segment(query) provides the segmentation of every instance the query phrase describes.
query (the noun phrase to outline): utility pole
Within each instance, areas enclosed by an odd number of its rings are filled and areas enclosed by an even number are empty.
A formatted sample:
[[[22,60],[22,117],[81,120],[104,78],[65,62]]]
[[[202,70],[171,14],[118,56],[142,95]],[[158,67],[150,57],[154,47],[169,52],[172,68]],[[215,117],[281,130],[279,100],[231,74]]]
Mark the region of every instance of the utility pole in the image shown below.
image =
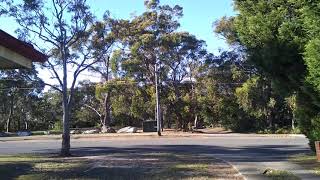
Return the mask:
[[[161,136],[161,128],[160,113],[159,97],[158,81],[158,72],[157,61],[155,64],[155,84],[156,88],[155,86],[156,92],[156,110],[155,114],[156,113],[157,129],[158,136]]]

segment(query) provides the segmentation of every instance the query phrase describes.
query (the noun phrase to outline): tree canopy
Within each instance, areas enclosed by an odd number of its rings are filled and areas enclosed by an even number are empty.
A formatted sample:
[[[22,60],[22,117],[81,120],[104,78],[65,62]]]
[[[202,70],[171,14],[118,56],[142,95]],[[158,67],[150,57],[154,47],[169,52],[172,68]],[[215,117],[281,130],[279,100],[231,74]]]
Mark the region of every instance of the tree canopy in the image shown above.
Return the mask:
[[[180,21],[183,16],[183,7],[166,5],[157,0],[145,0],[145,11],[128,19],[114,19],[107,10],[102,17],[94,17],[86,0],[66,1],[46,1],[36,0],[16,2],[8,0],[1,0],[4,4],[0,6],[0,15],[12,16],[20,26],[17,32],[19,38],[28,41],[36,36],[38,48],[50,56],[49,61],[42,66],[57,80],[57,84],[49,84],[38,77],[36,69],[24,70],[0,70],[0,95],[3,100],[0,107],[0,130],[15,131],[23,129],[38,130],[58,130],[63,134],[61,154],[66,156],[70,154],[70,128],[80,128],[95,127],[104,128],[128,126],[141,127],[144,121],[155,119],[156,99],[156,84],[159,84],[159,111],[163,127],[190,132],[195,127],[211,127],[220,126],[238,132],[278,133],[285,132],[296,132],[299,128],[310,140],[311,144],[320,137],[319,116],[320,106],[319,53],[320,47],[319,8],[318,3],[309,1],[277,0],[234,0],[234,7],[237,14],[232,17],[224,17],[214,22],[214,32],[224,38],[231,47],[227,50],[214,54],[207,51],[205,41],[190,33],[180,29]],[[101,82],[79,81],[78,76],[84,72],[101,76]],[[44,92],[45,85],[52,88]]]

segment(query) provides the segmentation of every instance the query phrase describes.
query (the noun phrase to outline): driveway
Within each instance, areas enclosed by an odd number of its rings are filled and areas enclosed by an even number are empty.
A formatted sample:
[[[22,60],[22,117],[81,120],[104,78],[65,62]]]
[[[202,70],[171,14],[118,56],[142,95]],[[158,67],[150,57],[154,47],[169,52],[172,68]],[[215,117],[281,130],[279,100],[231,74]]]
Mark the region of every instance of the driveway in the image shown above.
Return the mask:
[[[130,136],[114,138],[108,138],[72,139],[72,153],[79,155],[97,155],[111,153],[120,153],[151,152],[189,153],[216,157],[229,162],[233,165],[248,179],[264,179],[263,171],[268,168],[272,168],[282,170],[289,170],[304,179],[320,179],[312,175],[309,171],[303,170],[300,166],[289,163],[287,159],[290,155],[309,152],[308,143],[307,139],[302,136],[280,136],[274,135],[268,136],[237,134],[222,134],[214,135],[206,134],[206,135],[186,137],[174,137],[170,136],[156,137],[138,137]],[[0,154],[39,153],[55,153],[59,151],[61,140],[39,140],[17,141],[6,141],[4,137],[0,141]]]

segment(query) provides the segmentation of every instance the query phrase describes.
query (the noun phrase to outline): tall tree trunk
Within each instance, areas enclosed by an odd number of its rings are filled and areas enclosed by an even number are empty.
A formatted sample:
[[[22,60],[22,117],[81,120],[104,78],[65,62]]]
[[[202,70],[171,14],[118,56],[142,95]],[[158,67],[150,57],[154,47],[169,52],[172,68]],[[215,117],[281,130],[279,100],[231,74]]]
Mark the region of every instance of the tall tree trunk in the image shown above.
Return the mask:
[[[69,120],[70,118],[69,113],[69,109],[67,101],[65,103],[65,99],[63,98],[63,126],[62,143],[61,154],[59,155],[66,157],[66,156],[70,156],[70,137]],[[65,96],[64,94],[63,96]]]
[[[13,102],[11,102],[9,114],[7,119],[6,128],[6,132],[8,133],[10,129],[10,126],[13,113]]]
[[[26,131],[27,129],[28,131],[28,123],[25,119],[24,123]]]
[[[62,86],[63,99],[62,103],[63,109],[63,125],[62,144],[61,151],[60,155],[66,157],[66,156],[70,156],[70,129],[69,124],[70,116],[68,92],[67,83],[67,60],[64,56],[63,63],[63,88]],[[63,55],[63,52],[62,53]]]
[[[111,122],[110,111],[110,99],[111,93],[109,89],[104,98],[104,112],[103,127],[109,127]],[[111,58],[107,57],[104,62],[104,66],[106,67],[106,73],[103,73],[103,76],[106,82],[108,83],[109,79],[109,71],[110,63],[110,59]]]
[[[295,128],[295,116],[293,115],[291,122],[291,127],[293,131]]]
[[[288,111],[289,115],[291,112],[292,116],[291,119],[292,117],[291,122],[291,127],[293,131],[295,128],[295,113],[293,109],[293,107],[291,111]]]

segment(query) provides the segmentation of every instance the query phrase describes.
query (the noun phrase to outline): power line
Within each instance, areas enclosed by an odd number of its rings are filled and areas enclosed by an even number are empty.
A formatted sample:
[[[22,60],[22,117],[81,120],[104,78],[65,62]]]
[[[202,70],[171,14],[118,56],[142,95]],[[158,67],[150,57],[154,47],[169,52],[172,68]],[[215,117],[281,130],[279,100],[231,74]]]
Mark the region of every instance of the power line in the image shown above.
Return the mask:
[[[113,82],[115,81],[111,82],[107,82],[106,84],[111,85],[125,85],[130,86],[128,85],[143,84],[152,84],[150,83],[141,82],[133,81],[135,82],[119,81]],[[0,89],[0,91],[15,90],[31,90],[39,88],[43,88],[41,87],[12,87],[10,88],[4,88]],[[245,82],[240,82],[238,83],[216,83],[213,85],[241,85]],[[200,82],[190,82],[193,84],[202,84],[206,85],[206,83]],[[166,83],[170,82],[174,82],[172,81],[161,81]],[[179,82],[180,85],[186,83],[183,83]],[[47,86],[49,85],[44,85]]]
[[[15,90],[34,90],[39,88],[43,88],[39,86],[37,87],[14,87],[4,88],[0,88],[0,91],[4,91]],[[43,86],[47,86],[49,85],[45,85]]]
[[[24,81],[21,79],[0,79],[0,81]]]
[[[39,87],[33,87],[29,88],[25,87],[20,88],[22,87],[19,88],[14,87],[10,88],[6,88],[0,89],[0,91],[4,91],[15,90],[34,90],[38,88],[41,88]]]

